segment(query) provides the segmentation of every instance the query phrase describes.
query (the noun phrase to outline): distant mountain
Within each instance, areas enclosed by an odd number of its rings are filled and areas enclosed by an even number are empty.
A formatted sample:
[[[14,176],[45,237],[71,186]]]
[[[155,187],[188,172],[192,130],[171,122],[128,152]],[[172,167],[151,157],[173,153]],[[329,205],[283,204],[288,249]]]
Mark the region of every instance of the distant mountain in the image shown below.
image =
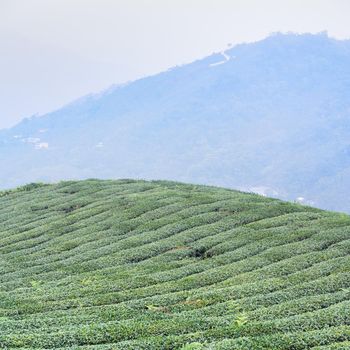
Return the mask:
[[[313,35],[275,34],[259,42],[239,45],[222,53],[217,53],[192,63],[171,69],[163,73],[120,86],[113,87],[100,94],[85,97],[55,112],[43,116],[26,119],[12,129],[0,131],[0,187],[4,188],[34,181],[54,181],[62,179],[98,178],[124,178],[167,179],[232,187],[310,204],[323,208],[350,212],[350,41],[340,41],[329,38],[326,34]]]

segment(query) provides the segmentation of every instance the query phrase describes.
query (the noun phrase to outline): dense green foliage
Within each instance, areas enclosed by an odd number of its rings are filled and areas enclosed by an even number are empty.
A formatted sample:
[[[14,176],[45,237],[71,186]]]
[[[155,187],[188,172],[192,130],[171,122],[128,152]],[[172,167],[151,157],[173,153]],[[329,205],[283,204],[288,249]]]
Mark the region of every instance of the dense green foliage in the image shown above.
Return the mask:
[[[114,349],[294,349],[311,349],[316,350],[349,349],[350,339],[350,217],[344,214],[333,213],[255,195],[218,188],[157,181],[153,182],[125,180],[115,181],[88,180],[80,182],[64,182],[54,185],[28,185],[17,190],[0,193],[0,348],[44,349],[49,348],[101,350]]]

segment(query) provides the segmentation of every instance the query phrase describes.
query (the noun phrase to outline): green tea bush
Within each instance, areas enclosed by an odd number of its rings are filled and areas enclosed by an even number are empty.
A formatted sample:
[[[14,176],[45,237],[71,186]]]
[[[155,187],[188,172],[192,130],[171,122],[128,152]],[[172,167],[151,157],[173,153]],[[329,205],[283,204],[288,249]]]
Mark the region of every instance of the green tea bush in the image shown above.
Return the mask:
[[[190,185],[166,181],[138,181],[132,180],[104,181],[91,179],[79,182],[68,181],[50,185],[32,184],[0,193],[0,349],[88,349],[93,350],[124,349],[294,349],[332,350],[350,348],[350,219],[348,215],[326,212],[312,208],[246,193],[212,187]]]

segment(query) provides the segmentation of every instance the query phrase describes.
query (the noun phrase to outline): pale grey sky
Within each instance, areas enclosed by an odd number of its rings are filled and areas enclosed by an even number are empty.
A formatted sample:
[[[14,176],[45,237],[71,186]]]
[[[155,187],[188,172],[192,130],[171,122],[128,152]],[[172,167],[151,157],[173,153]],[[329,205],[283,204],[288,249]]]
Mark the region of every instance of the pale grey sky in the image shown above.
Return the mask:
[[[259,40],[276,31],[310,32],[315,33],[326,30],[330,36],[342,39],[350,38],[350,26],[349,22],[350,0],[49,0],[0,0],[0,128],[9,127],[25,117],[54,110],[80,96],[103,89],[114,83],[120,83],[164,70],[175,65],[189,62],[225,48],[231,43],[249,42]]]

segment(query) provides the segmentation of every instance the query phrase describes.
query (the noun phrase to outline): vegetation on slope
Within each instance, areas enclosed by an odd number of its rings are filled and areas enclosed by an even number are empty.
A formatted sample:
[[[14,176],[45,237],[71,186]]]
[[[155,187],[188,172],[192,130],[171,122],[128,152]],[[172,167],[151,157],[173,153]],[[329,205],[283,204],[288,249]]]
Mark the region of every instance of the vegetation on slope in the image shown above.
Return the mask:
[[[5,349],[16,348],[34,349],[49,348],[102,350],[113,349],[308,349],[318,350],[350,348],[350,217],[344,214],[333,213],[250,194],[217,188],[156,181],[152,182],[126,180],[114,181],[87,180],[80,182],[63,182],[56,185],[31,185],[0,194],[0,347]]]

